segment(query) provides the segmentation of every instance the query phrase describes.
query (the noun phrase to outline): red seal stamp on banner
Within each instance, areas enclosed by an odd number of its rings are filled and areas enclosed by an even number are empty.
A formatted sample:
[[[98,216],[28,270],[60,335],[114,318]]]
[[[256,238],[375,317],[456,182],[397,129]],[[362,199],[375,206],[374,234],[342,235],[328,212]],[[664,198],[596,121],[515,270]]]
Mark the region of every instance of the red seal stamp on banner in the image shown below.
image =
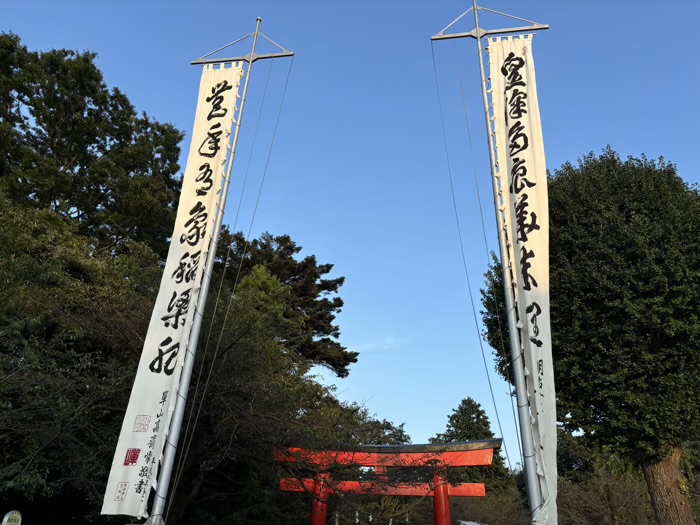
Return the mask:
[[[127,449],[126,456],[124,462],[124,466],[133,466],[137,464],[139,455],[142,450],[133,448],[131,449]]]

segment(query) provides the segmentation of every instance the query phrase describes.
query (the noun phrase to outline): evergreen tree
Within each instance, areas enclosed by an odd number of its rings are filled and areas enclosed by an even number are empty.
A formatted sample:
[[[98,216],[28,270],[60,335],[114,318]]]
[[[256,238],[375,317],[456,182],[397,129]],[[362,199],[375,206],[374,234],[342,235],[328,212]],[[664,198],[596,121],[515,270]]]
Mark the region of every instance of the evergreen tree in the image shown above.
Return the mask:
[[[349,351],[338,342],[340,331],[338,326],[334,324],[336,314],[340,312],[344,302],[336,294],[344,282],[344,277],[327,278],[333,269],[333,264],[319,264],[313,255],[297,258],[302,249],[287,235],[274,236],[268,233],[248,242],[241,232],[234,234],[224,230],[219,252],[219,269],[230,268],[226,278],[234,284],[238,275],[246,275],[255,265],[263,265],[285,286],[289,287],[291,294],[284,316],[295,329],[285,334],[285,345],[309,363],[326,366],[340,377],[346,377],[349,372],[349,366],[357,361],[358,352]]]
[[[468,397],[460,402],[459,406],[455,409],[449,417],[445,432],[436,435],[430,442],[443,443],[494,439],[495,437],[490,427],[490,422],[484,410],[482,409],[480,404],[470,397]]]
[[[430,439],[430,443],[444,443],[495,439],[488,417],[480,404],[469,396],[461,401],[459,405],[449,416],[445,431]],[[497,450],[495,452],[492,465],[488,467],[450,469],[449,478],[451,482],[485,482],[487,490],[498,492],[514,488],[516,484],[505,466],[503,458]]]

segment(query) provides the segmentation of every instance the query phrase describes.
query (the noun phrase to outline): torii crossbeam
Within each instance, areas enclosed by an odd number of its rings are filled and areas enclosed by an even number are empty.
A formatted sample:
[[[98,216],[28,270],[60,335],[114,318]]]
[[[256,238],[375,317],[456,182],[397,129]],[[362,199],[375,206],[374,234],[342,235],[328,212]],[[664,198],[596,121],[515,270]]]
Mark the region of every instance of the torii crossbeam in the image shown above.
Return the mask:
[[[280,480],[280,490],[288,492],[306,492],[313,495],[310,525],[325,525],[327,520],[328,500],[330,494],[351,494],[381,496],[404,496],[433,497],[435,525],[451,525],[449,497],[482,497],[486,495],[484,483],[466,483],[455,486],[446,481],[448,468],[486,466],[492,465],[494,450],[500,448],[502,439],[490,440],[439,444],[384,446],[359,446],[351,450],[313,451],[300,448],[276,449],[274,455],[275,461],[282,463],[294,463],[314,467],[316,474],[314,479],[287,478]],[[432,483],[393,483],[388,480],[388,468],[431,467],[434,471]],[[331,479],[330,468],[335,465],[346,466],[373,467],[378,481],[371,482],[349,481],[335,481]]]

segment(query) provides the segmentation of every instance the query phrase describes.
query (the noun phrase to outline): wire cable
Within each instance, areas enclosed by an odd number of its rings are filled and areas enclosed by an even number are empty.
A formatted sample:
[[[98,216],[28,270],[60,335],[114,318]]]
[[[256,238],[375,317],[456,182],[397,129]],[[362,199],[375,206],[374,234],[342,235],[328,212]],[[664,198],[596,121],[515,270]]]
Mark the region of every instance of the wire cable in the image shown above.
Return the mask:
[[[469,149],[478,203],[486,254],[487,264],[490,263],[489,256],[490,252],[486,230],[483,208],[480,190],[478,182],[471,130],[468,114],[466,98],[464,88],[461,64],[456,40],[453,40],[455,55],[457,66],[463,107],[468,139]],[[510,399],[510,403],[514,424],[514,428],[518,429],[518,425],[515,407],[515,402],[513,394],[512,380],[510,376],[510,370],[506,365],[505,369]],[[495,310],[501,346],[502,355],[506,356],[503,332],[503,327],[497,307]],[[522,447],[519,440],[516,440],[522,465],[523,458]]]
[[[199,406],[201,406],[206,388],[200,392],[200,385],[206,359],[210,344],[211,335],[213,331],[226,273],[231,256],[232,241],[228,245],[227,252],[214,306],[212,317],[209,328],[205,345],[201,355],[201,360],[191,406],[196,406],[199,398]],[[257,120],[250,151],[245,175],[237,208],[236,216],[234,222],[234,232],[239,217],[251,162],[252,154],[257,138],[260,123],[265,104],[273,64],[275,60],[272,60],[268,73],[261,104]],[[184,447],[184,452],[179,459],[175,477],[174,486],[178,485],[184,466],[184,460],[190,449],[194,434],[194,427],[190,430],[194,412],[190,411],[185,432]]]
[[[477,331],[477,337],[479,344],[486,373],[487,379],[496,417],[499,432],[503,435],[502,427],[496,403],[492,382],[488,370],[488,366],[482,340],[479,334],[479,325],[469,276],[467,266],[462,234],[461,225],[459,218],[454,188],[454,183],[445,126],[435,56],[434,45],[431,40],[431,48],[435,80],[437,93],[441,124],[450,184],[453,206],[457,228],[463,266],[474,320]],[[504,440],[503,445],[508,463],[512,469],[512,465],[507,446]]]
[[[235,297],[235,293],[241,276],[243,261],[250,243],[250,238],[262,193],[267,174],[272,151],[275,141],[280,120],[289,80],[294,60],[293,56],[292,59],[285,84],[279,110],[274,128],[271,142],[263,172],[263,174],[257,196],[255,205],[246,237],[246,241],[234,283],[232,291],[227,307],[227,311],[224,319],[215,350],[214,358],[212,361],[212,366],[220,348],[221,342],[231,306]]]
[[[222,273],[217,292],[212,317],[207,335],[206,342],[201,353],[201,359],[193,394],[191,397],[191,406],[196,406],[198,398],[202,395],[200,389],[200,385],[209,348],[211,335],[212,334],[218,308],[219,301],[225,279],[225,273],[229,263],[231,251],[231,243],[229,243]],[[234,231],[240,212],[244,191],[246,186],[252,153],[253,148],[257,138],[261,117],[265,104],[272,68],[273,59],[268,70],[268,75],[262,98],[252,142],[251,151],[248,157],[248,168],[245,175],[236,214],[236,218],[234,222]],[[173,487],[176,487],[180,480],[184,466],[184,459],[189,451],[193,436],[194,429],[190,432],[193,414],[190,410],[188,417],[184,433],[183,444],[184,454],[180,454],[178,461],[173,483]],[[225,210],[220,210],[222,214]]]
[[[230,298],[229,299],[225,316],[206,379],[199,398],[199,403],[194,418],[187,443],[178,463],[178,470],[172,488],[173,493],[184,470],[184,463],[191,447],[196,429],[202,410],[205,396],[209,386],[213,370],[220,347],[221,342],[232,304],[235,297],[235,292],[238,282],[253,226],[261,198],[264,184],[267,174],[270,160],[275,141],[294,61],[293,56],[288,71],[271,141],[253,213],[243,252]],[[216,301],[218,305],[222,287],[220,286]],[[199,372],[203,372],[204,358]],[[168,507],[168,512],[172,503],[171,497]],[[192,415],[188,421],[189,430]],[[226,270],[226,266],[224,266],[224,275]],[[224,276],[222,275],[222,285]]]

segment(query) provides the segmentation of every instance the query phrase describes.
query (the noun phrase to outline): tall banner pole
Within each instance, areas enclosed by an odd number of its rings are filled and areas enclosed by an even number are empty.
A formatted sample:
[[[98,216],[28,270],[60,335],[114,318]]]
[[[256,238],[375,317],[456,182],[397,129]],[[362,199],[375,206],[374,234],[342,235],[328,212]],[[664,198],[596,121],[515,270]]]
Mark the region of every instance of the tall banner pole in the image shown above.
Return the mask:
[[[196,323],[195,306],[203,300],[203,285],[213,231],[216,223],[217,204],[221,197],[228,143],[232,130],[237,99],[243,73],[242,60],[225,67],[207,67],[202,72],[191,145],[183,179],[173,232],[160,284],[112,463],[103,501],[102,513],[146,517],[151,490],[155,485],[161,459],[177,401],[176,391],[183,388],[182,380],[193,328]]]
[[[531,429],[537,468],[536,477],[542,495],[541,506],[534,509],[533,524],[556,525],[557,466],[556,461],[556,408],[551,339],[549,285],[549,216],[546,166],[532,49],[532,33],[518,37],[494,38],[489,44],[491,93],[496,140],[498,171],[507,175],[501,179],[501,190],[506,195],[504,213],[508,218],[510,268],[515,277],[513,289],[518,317],[518,326],[526,376],[527,397],[530,405]]]
[[[544,360],[551,366],[551,344],[548,359],[531,362],[531,344],[533,337],[539,345],[545,344],[535,336],[539,329],[549,338],[549,306],[547,297],[544,315],[520,293],[523,286],[519,276],[532,277],[532,273],[523,272],[523,257],[517,262],[514,256],[515,243],[521,243],[522,231],[540,228],[532,214],[527,211],[527,197],[520,196],[517,205],[512,200],[507,173],[513,162],[510,146],[506,144],[503,120],[496,106],[496,92],[492,93],[493,107],[489,102],[481,39],[490,35],[501,35],[546,30],[549,26],[478,6],[476,0],[472,0],[473,6],[430,40],[462,38],[474,38],[477,42],[483,102],[486,122],[491,175],[498,233],[513,375],[516,392],[520,435],[523,448],[525,477],[532,522],[536,525],[556,525],[556,456],[551,467],[542,462],[544,456],[537,446],[543,443],[540,432],[544,428],[548,428],[548,460],[556,450],[556,422],[554,410],[552,366],[542,373]],[[479,25],[479,10],[526,22],[529,26],[484,30]],[[469,32],[446,34],[445,32],[466,16],[472,10],[476,29]],[[547,413],[540,419],[547,424],[538,423],[537,417],[541,416],[543,404],[538,398],[542,392],[547,392]],[[545,199],[531,197],[546,208],[546,174],[545,180],[538,189],[545,191]],[[542,148],[542,167],[543,155],[541,127],[536,137],[538,148]],[[532,75],[532,99],[536,100],[533,68]],[[542,249],[537,262],[542,264],[546,251]],[[542,214],[538,208],[542,222],[548,220],[546,210]],[[551,387],[540,388],[542,382],[551,383]],[[533,313],[523,308],[521,302],[533,309]],[[544,271],[547,275],[546,290],[548,294],[548,266]],[[493,88],[494,74],[492,69],[491,87]],[[547,472],[553,473],[547,481]],[[536,431],[538,439],[536,444],[534,437]],[[527,327],[523,321],[533,325]],[[554,432],[554,440],[549,438]],[[545,353],[540,351],[538,357]]]
[[[487,80],[485,72],[481,39],[480,35],[476,40],[479,60],[482,93],[486,123],[491,175],[497,223],[500,254],[504,287],[512,366],[518,412],[519,425],[529,506],[532,514],[539,508],[542,502],[540,488],[537,476],[537,469],[534,446],[530,424],[530,412],[525,381],[524,366],[513,289],[514,276],[513,275],[505,214],[509,213],[508,197],[504,190],[507,186],[507,181],[502,181],[496,158],[487,91]],[[477,36],[480,31],[477,2],[473,0],[473,11]]]
[[[151,491],[155,489],[149,524],[164,524],[163,512],[171,478],[197,346],[200,334],[239,137],[253,62],[258,60],[295,56],[259,32],[261,21],[258,17],[255,32],[218,49],[191,63],[203,66],[191,143],[183,180],[173,233],[160,284],[112,463],[103,501],[102,514],[147,517]],[[234,58],[207,58],[251,36],[253,40],[252,50],[247,56]],[[255,52],[259,35],[282,51],[258,56]],[[245,75],[242,97],[238,94]],[[248,62],[247,76],[242,62]]]
[[[212,275],[227,198],[233,164],[235,158],[254,59],[261,21],[259,16],[256,21],[256,29],[254,34],[252,47],[248,62],[248,68],[229,154],[228,166],[223,181],[214,227],[212,232],[206,267],[202,280],[202,287],[195,312],[195,316],[185,358],[183,371],[177,394],[177,400],[175,406],[162,464],[161,471],[156,488],[151,515],[147,523],[155,525],[165,524],[163,515],[179,439],[193,367]]]

